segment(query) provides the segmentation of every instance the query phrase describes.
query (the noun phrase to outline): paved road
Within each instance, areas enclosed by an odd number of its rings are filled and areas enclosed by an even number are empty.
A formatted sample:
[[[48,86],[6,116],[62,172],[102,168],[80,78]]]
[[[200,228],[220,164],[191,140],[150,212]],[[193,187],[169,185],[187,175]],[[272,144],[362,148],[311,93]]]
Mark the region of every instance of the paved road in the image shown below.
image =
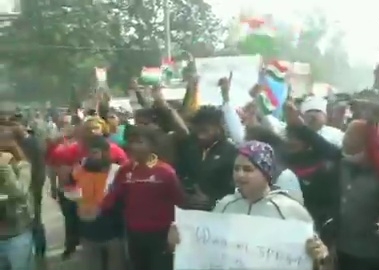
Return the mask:
[[[43,218],[46,229],[46,233],[48,245],[47,256],[47,270],[70,270],[81,267],[78,261],[78,256],[80,251],[72,257],[72,259],[65,261],[61,261],[61,254],[63,251],[64,241],[63,218],[60,211],[58,204],[53,200],[49,196],[48,192],[45,192],[43,203]],[[41,266],[36,269],[39,270],[44,270]]]

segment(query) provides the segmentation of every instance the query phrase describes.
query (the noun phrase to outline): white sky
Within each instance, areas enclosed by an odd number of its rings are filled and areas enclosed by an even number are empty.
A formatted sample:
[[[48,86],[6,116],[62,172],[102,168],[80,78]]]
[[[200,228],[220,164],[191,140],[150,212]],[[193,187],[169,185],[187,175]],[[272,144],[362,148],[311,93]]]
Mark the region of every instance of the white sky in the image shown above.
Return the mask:
[[[351,62],[363,62],[373,64],[379,61],[379,15],[379,1],[371,0],[353,0],[349,1],[343,0],[231,0],[205,0],[212,4],[216,13],[226,20],[231,17],[239,14],[241,8],[264,13],[271,13],[275,17],[288,20],[295,23],[299,21],[299,14],[304,14],[310,12],[316,8],[322,9],[330,21],[333,22],[346,32],[345,44],[350,56]]]

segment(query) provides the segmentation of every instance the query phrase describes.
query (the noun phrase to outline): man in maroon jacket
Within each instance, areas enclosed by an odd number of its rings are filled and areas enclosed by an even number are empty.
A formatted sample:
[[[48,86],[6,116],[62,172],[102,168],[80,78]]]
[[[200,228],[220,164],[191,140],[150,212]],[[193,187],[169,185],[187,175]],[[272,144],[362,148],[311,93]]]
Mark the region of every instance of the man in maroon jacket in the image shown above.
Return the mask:
[[[154,150],[159,143],[159,130],[153,127],[147,126],[140,126],[132,129],[128,139],[132,161],[121,167],[116,176],[115,183],[112,190],[104,199],[102,209],[107,210],[115,206],[117,201],[122,203],[124,211],[124,220],[128,234],[128,243],[131,261],[136,270],[172,269],[172,255],[166,250],[167,244],[167,235],[169,227],[174,220],[175,206],[183,204],[183,192],[174,170],[169,164],[161,161]]]

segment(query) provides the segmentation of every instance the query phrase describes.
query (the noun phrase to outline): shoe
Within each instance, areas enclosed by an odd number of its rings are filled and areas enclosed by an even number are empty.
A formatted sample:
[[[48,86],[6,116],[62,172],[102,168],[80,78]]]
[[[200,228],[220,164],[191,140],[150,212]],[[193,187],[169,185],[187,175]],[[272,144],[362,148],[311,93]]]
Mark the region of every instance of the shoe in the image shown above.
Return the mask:
[[[66,248],[63,252],[61,256],[62,260],[66,260],[71,258],[72,254],[75,253],[76,249],[76,247],[72,247],[74,248]]]

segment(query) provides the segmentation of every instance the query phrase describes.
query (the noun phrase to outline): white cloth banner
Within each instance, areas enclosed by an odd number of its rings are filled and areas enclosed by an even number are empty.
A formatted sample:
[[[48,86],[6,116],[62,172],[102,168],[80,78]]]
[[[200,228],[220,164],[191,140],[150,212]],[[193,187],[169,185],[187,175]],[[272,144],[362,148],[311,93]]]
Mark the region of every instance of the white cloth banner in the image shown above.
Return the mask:
[[[209,213],[200,211],[176,209],[176,219],[181,241],[175,251],[175,270],[222,270],[226,269],[241,270],[312,270],[312,261],[306,254],[305,241],[313,236],[312,224],[296,221],[244,215]]]
[[[109,103],[109,105],[110,107],[120,111],[121,112],[133,112],[133,110],[131,104],[130,99],[126,98],[112,98]]]
[[[251,99],[248,93],[251,88],[257,83],[259,70],[261,61],[261,56],[257,55],[255,56],[228,56],[222,57],[200,58],[196,58],[196,66],[198,74],[200,77],[199,85],[200,93],[200,100],[201,104],[221,105],[222,101],[218,84],[219,79],[223,77],[228,77],[230,72],[233,72],[233,78],[231,84],[230,102],[235,107],[239,107],[244,105]]]

